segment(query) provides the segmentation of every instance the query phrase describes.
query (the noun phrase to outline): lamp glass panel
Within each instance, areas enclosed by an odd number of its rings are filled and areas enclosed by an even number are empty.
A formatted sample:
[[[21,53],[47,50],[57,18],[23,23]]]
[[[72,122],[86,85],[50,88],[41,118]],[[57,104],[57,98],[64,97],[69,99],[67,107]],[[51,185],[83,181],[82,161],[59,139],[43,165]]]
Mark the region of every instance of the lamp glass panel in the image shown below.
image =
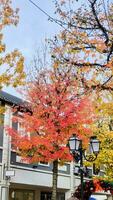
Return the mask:
[[[74,174],[79,174],[80,168],[79,166],[75,166],[74,169]]]
[[[99,151],[100,144],[98,140],[96,139],[91,140],[91,144],[90,142],[91,150],[90,148],[91,152],[92,153],[98,153]]]
[[[76,146],[76,151],[78,151],[80,147],[80,140],[78,139],[75,140]]]
[[[73,137],[74,138],[70,138],[69,143],[69,147],[71,151],[74,151],[75,149],[75,138]]]
[[[93,152],[92,143],[90,141],[89,148],[89,153],[92,154]]]

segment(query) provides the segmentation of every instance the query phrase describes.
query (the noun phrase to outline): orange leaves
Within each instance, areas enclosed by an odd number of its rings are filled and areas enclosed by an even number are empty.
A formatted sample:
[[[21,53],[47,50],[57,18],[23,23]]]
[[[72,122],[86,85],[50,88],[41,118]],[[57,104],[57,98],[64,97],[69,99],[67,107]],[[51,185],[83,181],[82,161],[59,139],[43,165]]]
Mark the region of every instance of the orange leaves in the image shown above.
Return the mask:
[[[108,85],[109,81],[111,84],[111,79],[113,68],[113,43],[112,45],[113,37],[113,27],[112,18],[113,6],[111,2],[107,8],[107,19],[106,17],[106,13],[103,8],[103,4],[99,2],[95,1],[94,6],[91,0],[88,6],[86,2],[78,8],[76,6],[76,1],[62,1],[57,0],[55,4],[56,12],[59,16],[60,22],[64,29],[60,33],[56,35],[54,40],[51,42],[54,64],[55,67],[60,69],[63,68],[71,68],[75,74],[76,81],[79,87],[78,94],[82,90],[92,92],[95,90],[100,91],[100,89],[105,90],[111,90],[112,87]],[[95,10],[95,5],[97,6],[97,10]],[[103,83],[106,88],[103,87]]]
[[[31,141],[30,141],[26,138],[21,139],[23,138],[21,138],[19,142],[18,148],[22,149],[22,151],[30,150],[32,148],[32,144]]]
[[[100,184],[100,180],[96,179],[93,180],[93,181],[95,188],[95,192],[99,192],[104,190],[103,189]]]
[[[110,62],[106,64],[106,67],[111,68],[113,71],[113,60],[110,61]]]
[[[69,160],[71,159],[68,148],[66,147],[69,137],[74,133],[81,137],[86,144],[92,133],[90,126],[94,118],[93,111],[91,103],[87,97],[79,99],[76,98],[76,84],[74,81],[70,81],[68,73],[64,77],[60,76],[56,76],[56,68],[54,71],[45,73],[45,71],[42,73],[41,71],[41,77],[37,78],[37,82],[32,83],[29,90],[28,90],[27,94],[29,101],[29,106],[32,112],[31,114],[27,113],[23,113],[22,118],[17,122],[23,124],[26,135],[25,136],[21,135],[21,131],[17,131],[17,133],[12,131],[11,134],[13,138],[18,138],[18,140],[15,140],[15,146],[21,149],[23,155],[27,157],[31,156],[31,161],[41,160],[51,161],[58,159],[65,160]],[[54,82],[51,78],[51,73],[54,77]]]

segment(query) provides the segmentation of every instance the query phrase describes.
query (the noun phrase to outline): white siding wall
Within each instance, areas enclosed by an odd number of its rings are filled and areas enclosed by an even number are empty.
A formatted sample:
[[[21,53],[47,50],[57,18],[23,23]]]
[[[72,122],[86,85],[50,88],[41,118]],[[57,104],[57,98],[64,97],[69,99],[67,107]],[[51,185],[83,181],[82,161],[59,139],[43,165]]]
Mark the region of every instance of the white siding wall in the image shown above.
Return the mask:
[[[15,176],[11,178],[11,182],[14,183],[23,184],[39,186],[50,187],[52,187],[52,173],[50,172],[37,171],[33,170],[32,171],[26,170],[15,168],[14,167],[15,172]],[[58,188],[65,189],[69,190],[71,185],[71,179],[69,175],[59,175],[58,178]]]

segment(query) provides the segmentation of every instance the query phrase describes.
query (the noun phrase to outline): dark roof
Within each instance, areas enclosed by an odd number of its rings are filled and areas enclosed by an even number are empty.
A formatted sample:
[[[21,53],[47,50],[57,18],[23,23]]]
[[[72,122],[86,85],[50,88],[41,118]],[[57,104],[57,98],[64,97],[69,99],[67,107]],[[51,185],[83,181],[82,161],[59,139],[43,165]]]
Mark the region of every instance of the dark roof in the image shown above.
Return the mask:
[[[21,105],[25,102],[21,99],[6,92],[2,91],[0,91],[0,99],[10,104]]]

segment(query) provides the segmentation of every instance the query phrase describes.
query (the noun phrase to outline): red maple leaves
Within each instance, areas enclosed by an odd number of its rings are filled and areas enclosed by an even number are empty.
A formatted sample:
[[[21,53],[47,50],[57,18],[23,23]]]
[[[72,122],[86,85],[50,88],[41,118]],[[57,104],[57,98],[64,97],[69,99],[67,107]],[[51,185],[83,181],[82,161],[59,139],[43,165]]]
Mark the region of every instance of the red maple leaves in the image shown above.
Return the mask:
[[[57,159],[64,160],[70,160],[71,158],[67,144],[69,138],[74,132],[79,137],[84,140],[86,144],[92,133],[90,126],[94,117],[93,111],[91,103],[87,97],[77,98],[76,93],[75,80],[70,82],[69,76],[56,78],[55,79],[55,74],[48,72],[50,73],[45,74],[45,72],[39,76],[37,82],[36,81],[30,85],[29,89],[27,93],[27,100],[28,98],[30,112],[24,112],[22,118],[17,116],[17,121],[23,126],[24,130],[24,135],[22,130],[14,131],[16,130],[7,128],[10,135],[11,135],[14,147],[17,148],[18,146],[18,150],[22,155],[23,157],[28,158],[30,162],[37,162],[39,161],[50,162]],[[53,74],[54,76],[50,75]]]

